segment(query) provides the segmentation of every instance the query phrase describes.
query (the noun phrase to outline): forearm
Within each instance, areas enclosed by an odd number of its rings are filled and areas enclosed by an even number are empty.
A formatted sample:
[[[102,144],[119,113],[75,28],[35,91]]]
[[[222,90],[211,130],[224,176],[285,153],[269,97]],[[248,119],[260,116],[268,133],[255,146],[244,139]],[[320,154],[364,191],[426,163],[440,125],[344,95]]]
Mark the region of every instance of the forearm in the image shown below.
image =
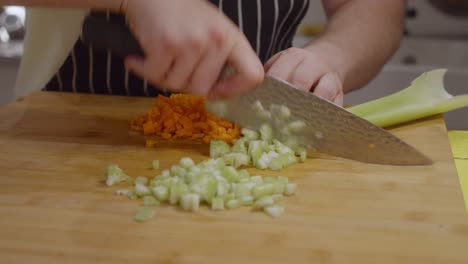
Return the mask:
[[[324,5],[329,21],[323,34],[307,45],[306,49],[314,49],[324,54],[336,68],[343,82],[343,88],[345,92],[360,88],[377,75],[385,63],[394,53],[399,46],[403,32],[404,2],[399,0],[351,0],[347,1],[333,0],[323,0]]]
[[[72,8],[85,8],[116,11],[120,11],[122,0],[0,0],[0,6],[8,5],[31,6],[57,7]]]

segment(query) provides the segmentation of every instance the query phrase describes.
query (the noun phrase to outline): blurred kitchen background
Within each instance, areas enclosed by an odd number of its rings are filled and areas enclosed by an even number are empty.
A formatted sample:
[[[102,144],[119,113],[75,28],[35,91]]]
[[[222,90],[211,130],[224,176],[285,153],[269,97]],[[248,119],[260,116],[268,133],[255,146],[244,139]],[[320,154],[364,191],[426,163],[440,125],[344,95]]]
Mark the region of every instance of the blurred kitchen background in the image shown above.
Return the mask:
[[[413,79],[426,71],[438,68],[448,68],[445,78],[445,84],[448,91],[454,95],[468,93],[468,0],[413,0],[406,3],[405,37],[400,48],[378,76],[364,88],[346,95],[345,104],[357,104],[387,95],[407,87]],[[24,31],[25,12],[21,6],[0,7],[0,106],[9,103],[12,99],[12,92],[23,49],[22,42]],[[299,46],[312,39],[323,27],[325,20],[321,2],[312,0],[309,11],[296,37],[294,44]],[[449,129],[461,129],[468,130],[468,108],[446,113],[446,121]]]

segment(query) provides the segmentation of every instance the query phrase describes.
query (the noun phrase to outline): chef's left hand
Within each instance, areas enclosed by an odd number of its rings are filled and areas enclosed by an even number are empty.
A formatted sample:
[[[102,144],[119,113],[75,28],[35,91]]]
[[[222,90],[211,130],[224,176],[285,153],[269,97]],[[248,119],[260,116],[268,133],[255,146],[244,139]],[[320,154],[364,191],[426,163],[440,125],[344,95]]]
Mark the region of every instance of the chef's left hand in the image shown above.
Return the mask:
[[[266,74],[275,78],[286,81],[306,91],[310,91],[322,98],[341,106],[343,105],[343,81],[336,66],[331,61],[333,54],[328,54],[312,47],[306,48],[290,48],[274,55],[265,65]]]

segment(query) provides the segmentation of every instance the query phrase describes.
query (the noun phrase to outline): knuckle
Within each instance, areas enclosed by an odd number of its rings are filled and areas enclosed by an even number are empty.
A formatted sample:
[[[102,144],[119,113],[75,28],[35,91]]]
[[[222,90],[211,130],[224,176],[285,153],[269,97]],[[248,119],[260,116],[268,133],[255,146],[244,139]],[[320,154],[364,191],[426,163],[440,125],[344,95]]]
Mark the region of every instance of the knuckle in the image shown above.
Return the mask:
[[[184,87],[183,88],[183,83],[176,78],[173,78],[169,77],[165,82],[165,86],[169,89],[178,92],[182,91]]]
[[[182,47],[181,43],[177,38],[170,34],[164,34],[161,41],[161,44],[164,49],[170,52],[175,52],[179,51]]]
[[[287,49],[284,53],[291,56],[299,56],[303,54],[304,52],[304,50],[300,48],[294,47]]]
[[[219,26],[211,26],[208,30],[207,35],[208,33],[208,39],[218,48],[223,46],[225,42],[225,33],[223,29]]]
[[[206,41],[205,40],[202,36],[198,34],[195,34],[191,36],[185,41],[185,43],[189,49],[190,49],[193,51],[198,51],[202,50],[204,46]]]

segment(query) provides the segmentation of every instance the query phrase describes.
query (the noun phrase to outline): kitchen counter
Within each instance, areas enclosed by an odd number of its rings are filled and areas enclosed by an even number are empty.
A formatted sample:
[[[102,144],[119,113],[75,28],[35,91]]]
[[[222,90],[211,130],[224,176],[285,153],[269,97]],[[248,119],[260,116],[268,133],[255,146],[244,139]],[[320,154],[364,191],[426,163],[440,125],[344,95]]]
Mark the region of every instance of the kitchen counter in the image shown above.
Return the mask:
[[[154,219],[145,223],[135,223],[132,216],[142,203],[114,195],[114,188],[106,188],[103,182],[106,165],[117,162],[131,176],[145,175],[153,176],[155,172],[150,169],[152,160],[159,159],[163,168],[167,168],[185,155],[197,161],[207,158],[208,146],[196,143],[160,141],[155,148],[145,148],[143,137],[128,131],[128,121],[145,112],[155,101],[150,98],[86,95],[44,92],[38,92],[0,109],[0,215],[0,263],[205,263],[360,263],[437,263],[468,264],[468,220],[444,122],[440,115],[394,128],[390,131],[413,145],[435,161],[434,165],[402,167],[366,164],[322,155],[312,156],[304,163],[295,165],[279,173],[251,171],[260,175],[285,175],[299,184],[297,194],[285,200],[286,210],[282,217],[274,219],[246,208],[215,212],[202,207],[197,213],[187,213],[168,206],[160,206]]]
[[[449,131],[449,139],[452,147],[452,151],[459,177],[461,186],[464,193],[465,200],[465,204],[468,212],[468,131]]]

